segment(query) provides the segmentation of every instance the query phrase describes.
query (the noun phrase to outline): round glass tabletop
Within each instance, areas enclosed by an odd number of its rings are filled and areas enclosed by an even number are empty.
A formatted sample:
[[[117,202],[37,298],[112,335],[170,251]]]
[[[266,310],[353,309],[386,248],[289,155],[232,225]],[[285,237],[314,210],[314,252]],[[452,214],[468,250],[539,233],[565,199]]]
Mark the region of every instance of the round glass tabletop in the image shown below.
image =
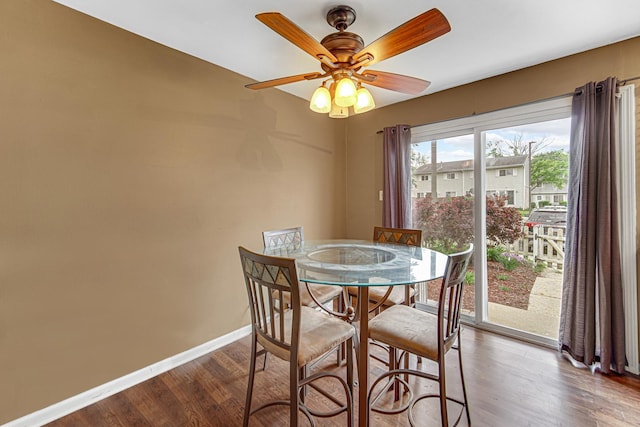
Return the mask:
[[[397,245],[358,240],[326,240],[322,241],[305,241],[295,246],[284,246],[262,250],[267,255],[295,258],[298,268],[299,279],[304,282],[340,285],[365,286],[404,285],[432,280],[443,276],[448,257],[440,252],[413,246]]]

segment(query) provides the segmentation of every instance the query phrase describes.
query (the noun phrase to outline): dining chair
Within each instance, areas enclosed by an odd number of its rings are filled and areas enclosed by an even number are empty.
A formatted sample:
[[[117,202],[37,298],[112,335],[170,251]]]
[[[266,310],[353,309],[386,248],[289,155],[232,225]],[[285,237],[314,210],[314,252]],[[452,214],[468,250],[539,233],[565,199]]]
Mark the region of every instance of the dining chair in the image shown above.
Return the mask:
[[[448,426],[448,417],[447,400],[452,401],[462,406],[454,425],[458,424],[464,411],[469,425],[471,423],[463,371],[460,332],[460,313],[466,273],[473,251],[473,244],[465,251],[449,255],[439,294],[437,311],[436,315],[405,305],[395,305],[385,310],[369,322],[369,338],[388,345],[391,369],[378,377],[371,385],[369,403],[372,410],[384,413],[396,413],[408,410],[410,425],[416,425],[413,415],[413,409],[416,403],[427,398],[439,398],[440,406],[440,414],[442,426]],[[385,389],[377,393],[373,392],[377,385],[385,379],[400,381],[411,394],[404,405],[389,410],[375,406]],[[453,398],[447,395],[445,355],[452,349],[457,350],[463,399]],[[413,375],[435,381],[439,384],[439,393],[427,393],[414,397],[407,380],[399,377],[406,374]],[[400,368],[400,361],[411,353],[437,363],[437,375],[420,369]]]
[[[324,306],[325,304],[332,303],[333,313],[339,316],[346,312],[347,300],[347,295],[346,290],[339,286],[305,283],[300,283],[301,305],[312,307]],[[279,247],[294,248],[300,247],[304,242],[304,230],[302,226],[288,228],[263,231],[262,235],[263,239],[264,247],[276,251]],[[343,363],[346,349],[343,347],[337,353],[336,358],[336,362],[339,366]],[[265,353],[264,368],[266,368],[268,361],[267,356]],[[290,303],[285,299],[284,304]]]
[[[249,301],[251,318],[251,356],[243,424],[247,427],[251,416],[262,409],[276,405],[288,405],[290,409],[290,426],[297,426],[299,411],[314,425],[313,417],[331,417],[346,412],[349,427],[353,425],[353,338],[355,334],[354,326],[324,312],[301,304],[301,296],[295,260],[291,258],[275,257],[255,253],[239,246],[239,252]],[[285,400],[272,400],[252,410],[252,398],[255,375],[256,359],[259,353],[258,344],[266,351],[289,363],[289,398]],[[313,375],[307,376],[307,365],[342,345],[347,345],[346,364],[346,379],[332,371],[317,369]],[[336,404],[336,409],[323,412],[308,407],[305,402],[313,396],[303,392],[308,386]],[[324,378],[337,381],[343,388],[345,397],[343,402],[315,382]],[[284,295],[288,295],[289,305],[284,305]]]
[[[338,286],[315,284],[307,284],[301,283],[301,301],[302,305],[313,307],[322,304],[333,302],[334,311],[341,312],[346,304],[344,292],[342,288]],[[293,227],[284,229],[264,231],[263,236],[264,247],[268,249],[275,249],[283,246],[290,247],[294,247],[302,245],[304,241],[304,232],[303,227]]]
[[[407,304],[414,305],[416,294],[416,287],[412,285],[404,286],[373,286],[369,287],[369,300],[372,305],[370,312],[374,311],[379,312],[379,309],[399,304]],[[422,246],[422,230],[418,229],[408,229],[374,226],[373,241],[380,243],[389,243],[420,247]],[[358,287],[353,286],[348,288],[348,293],[351,298],[357,298]]]

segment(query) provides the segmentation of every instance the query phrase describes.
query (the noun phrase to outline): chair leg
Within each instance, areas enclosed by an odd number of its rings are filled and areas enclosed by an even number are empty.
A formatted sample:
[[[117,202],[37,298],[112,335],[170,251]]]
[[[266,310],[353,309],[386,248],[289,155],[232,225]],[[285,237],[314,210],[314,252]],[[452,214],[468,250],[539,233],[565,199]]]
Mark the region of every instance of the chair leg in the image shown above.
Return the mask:
[[[467,420],[469,427],[471,424],[471,422],[468,402],[466,388],[463,371],[460,336],[458,334],[458,351],[459,365],[461,381],[464,401]]]
[[[337,350],[337,358],[336,362],[338,367],[342,366],[344,359],[346,355],[346,347],[345,343],[342,343]],[[341,314],[344,310],[344,303],[343,298],[341,293],[338,298],[334,299],[333,303],[334,311]]]
[[[298,368],[296,361],[290,361],[290,421],[289,425],[293,427],[297,427],[298,423],[298,413],[300,402],[300,397],[304,392],[304,386],[301,390],[299,386],[300,380],[300,375],[304,375],[304,367]]]
[[[447,399],[446,390],[446,370],[445,365],[444,356],[445,355],[441,356],[438,364],[439,372],[439,376],[438,380],[439,384],[439,395],[441,415],[441,421],[443,427],[448,427]]]
[[[398,369],[399,365],[398,357],[399,353],[397,349],[393,347],[389,346],[389,364],[388,369],[391,370]],[[398,401],[400,399],[400,395],[401,383],[396,380],[395,374],[392,378],[393,381],[392,388],[394,391],[394,401]]]
[[[347,376],[347,381],[350,397],[351,395],[351,405],[348,409],[347,418],[348,416],[348,427],[352,427],[354,425],[354,421],[353,390],[354,379],[353,364],[353,338],[346,341],[346,345],[347,351],[346,358],[347,368],[346,372]]]
[[[299,396],[300,394],[300,402],[304,403],[305,401],[305,397],[308,393],[308,389],[307,385],[305,385],[300,388]],[[308,374],[308,370],[306,365],[299,368],[299,374],[298,379],[302,379],[306,378]]]
[[[247,427],[249,423],[249,418],[251,414],[251,407],[253,386],[254,382],[255,370],[257,354],[257,348],[256,338],[253,334],[252,339],[251,358],[248,379],[247,391],[246,396],[244,412],[243,421],[243,426]]]

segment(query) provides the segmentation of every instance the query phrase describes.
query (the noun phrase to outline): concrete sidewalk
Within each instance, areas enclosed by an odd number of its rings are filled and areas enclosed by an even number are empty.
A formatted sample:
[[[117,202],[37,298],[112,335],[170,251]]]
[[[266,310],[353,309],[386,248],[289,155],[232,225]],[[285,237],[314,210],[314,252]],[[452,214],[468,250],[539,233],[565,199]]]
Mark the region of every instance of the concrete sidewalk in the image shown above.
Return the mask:
[[[521,330],[554,339],[558,338],[559,321],[560,313],[562,286],[562,272],[547,269],[536,279],[530,295],[528,309],[524,310],[493,303],[488,303],[488,317],[490,322]]]

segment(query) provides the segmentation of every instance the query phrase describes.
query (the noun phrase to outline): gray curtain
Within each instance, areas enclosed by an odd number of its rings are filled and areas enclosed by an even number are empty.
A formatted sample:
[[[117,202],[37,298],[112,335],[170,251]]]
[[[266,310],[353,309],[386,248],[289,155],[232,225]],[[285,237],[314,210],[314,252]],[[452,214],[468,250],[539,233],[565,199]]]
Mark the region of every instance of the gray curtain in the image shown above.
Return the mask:
[[[575,90],[573,98],[570,149],[570,164],[566,239],[559,341],[560,350],[568,353],[576,360],[593,368],[599,361],[602,372],[609,373],[611,369],[623,373],[625,364],[625,337],[618,226],[617,192],[615,179],[616,169],[614,137],[615,132],[617,80],[611,77],[599,83],[591,82]]]
[[[409,125],[397,125],[393,127],[385,127],[383,133],[383,160],[384,164],[383,189],[383,210],[382,227],[411,228],[410,172],[411,130]]]

